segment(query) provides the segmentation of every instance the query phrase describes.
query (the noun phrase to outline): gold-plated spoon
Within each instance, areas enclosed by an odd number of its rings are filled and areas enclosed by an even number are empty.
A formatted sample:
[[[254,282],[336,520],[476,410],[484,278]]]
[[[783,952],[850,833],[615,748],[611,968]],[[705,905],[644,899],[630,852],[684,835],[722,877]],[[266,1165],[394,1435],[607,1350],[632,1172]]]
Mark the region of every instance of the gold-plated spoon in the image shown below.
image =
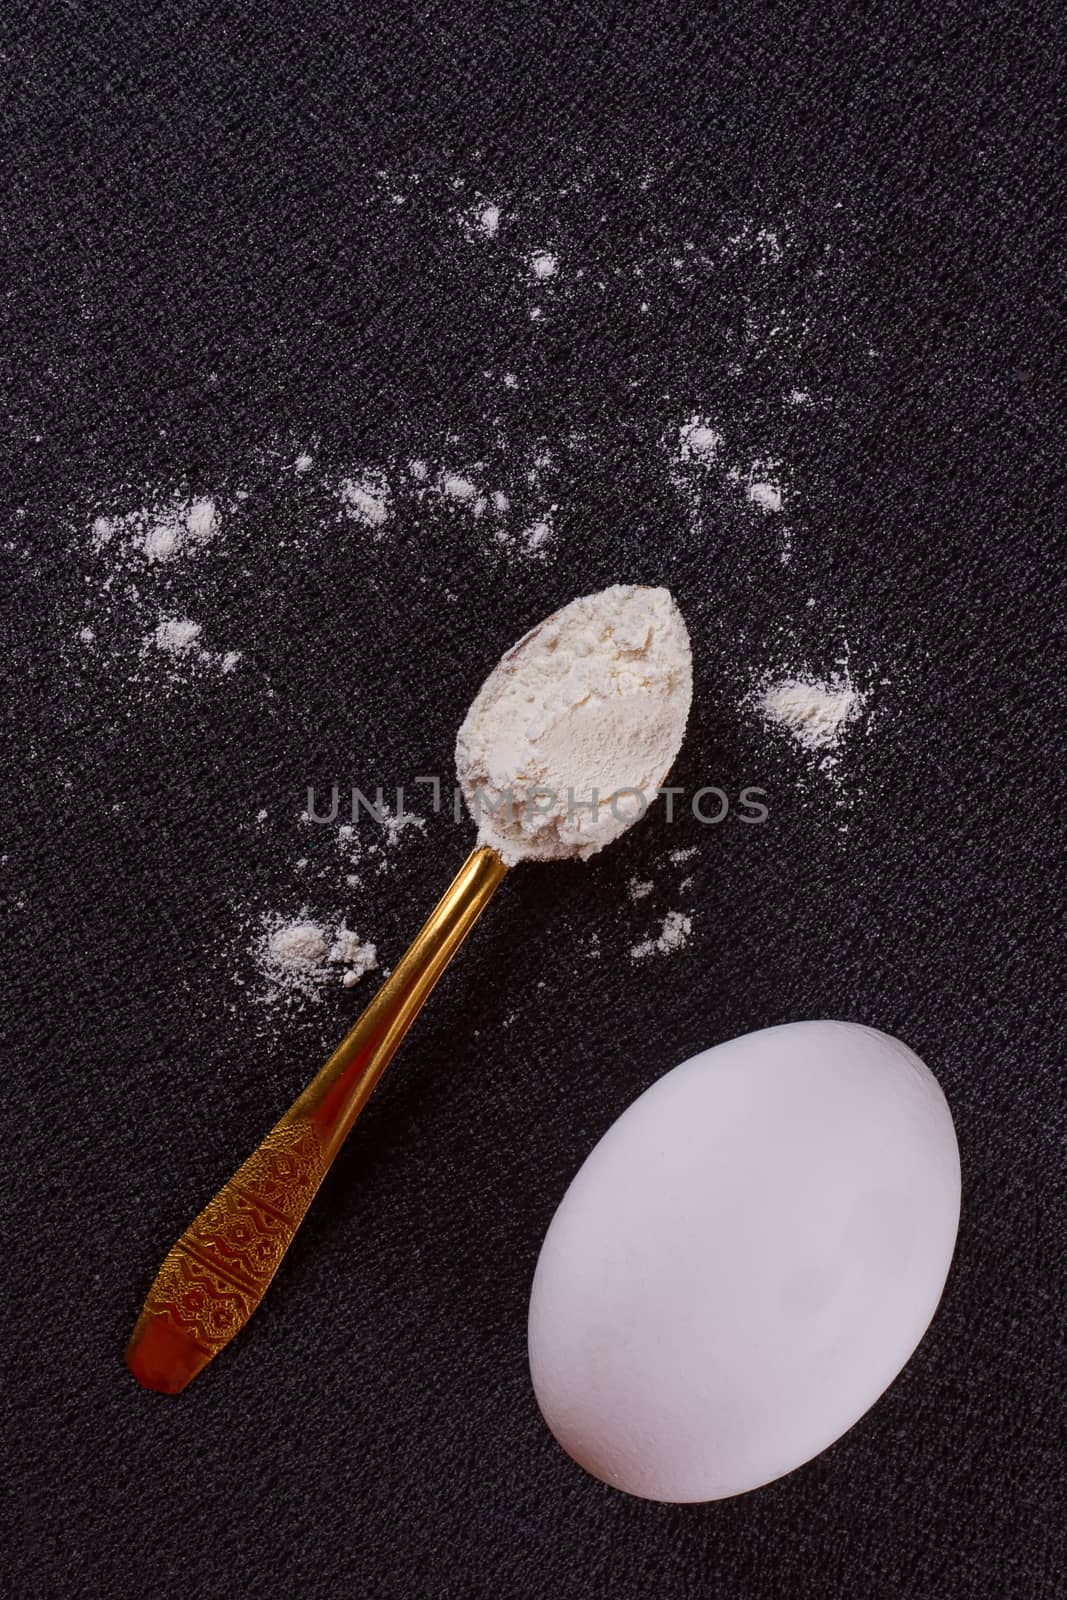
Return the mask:
[[[125,1354],[126,1362],[142,1386],[166,1393],[179,1393],[243,1327],[258,1306],[325,1175],[381,1075],[441,975],[470,932],[508,868],[494,849],[483,845],[472,852],[404,956],[328,1061],[255,1151],[186,1230],[166,1257],[146,1299]]]

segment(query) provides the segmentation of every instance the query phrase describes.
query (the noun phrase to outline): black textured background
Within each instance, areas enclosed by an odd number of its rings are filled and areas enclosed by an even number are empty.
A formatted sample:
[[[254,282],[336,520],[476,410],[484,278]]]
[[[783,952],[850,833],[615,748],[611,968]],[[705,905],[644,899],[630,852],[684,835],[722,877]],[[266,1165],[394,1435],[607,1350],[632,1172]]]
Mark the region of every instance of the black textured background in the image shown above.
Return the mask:
[[[1056,38],[1030,6],[839,8],[581,6],[540,22],[524,7],[121,4],[7,7],[3,24],[0,506],[3,514],[6,1011],[2,1580],[11,1596],[268,1595],[420,1597],[1043,1597],[1062,1592],[1062,1458],[1053,1445],[1062,1234],[1062,989],[1052,845],[1062,809],[1055,657],[1064,604],[1051,505],[1063,471],[1056,335]],[[527,1380],[524,1306],[541,1236],[567,1182],[597,1137],[638,1091],[695,1050],[754,1027],[810,1015],[859,1019],[900,1035],[930,1063],[954,1108],[964,1163],[964,1212],[957,1257],[936,1323],[905,1372],[854,1432],[792,1477],[737,1501],[683,1509],[640,1503],[600,1486],[563,1457],[540,1421]],[[280,1019],[252,1003],[246,920],[257,909],[342,904],[392,961],[463,855],[469,835],[439,817],[348,901],[331,839],[296,824],[307,781],[394,782],[448,766],[455,727],[484,672],[524,627],[575,594],[628,578],[670,584],[694,635],[698,692],[678,782],[763,783],[773,807],[766,827],[647,823],[592,864],[516,871],[381,1085],[250,1329],[180,1400],[140,1392],[119,1357],[162,1252],[289,1100],[370,992],[368,983]],[[378,542],[339,522],[331,484],[355,465],[478,460],[522,502],[522,471],[541,446],[553,449],[554,542],[544,562],[507,552],[457,513],[400,499],[394,532]],[[874,690],[875,722],[850,740],[848,828],[788,749],[737,713],[754,673],[792,651],[828,671],[845,637]],[[93,650],[76,635],[101,619],[103,564],[89,549],[93,515],[143,506],[149,484],[214,494],[230,509],[213,550],[117,605]],[[741,460],[776,452],[786,464],[793,561],[778,561],[780,524],[710,486],[693,516],[663,465],[680,420],[712,414]],[[139,607],[179,608],[205,620],[205,644],[243,652],[233,677],[191,672],[179,683],[129,653]],[[674,904],[695,911],[692,944],[673,959],[632,963],[627,951]],[[457,214],[479,192],[505,208],[495,245],[464,239]],[[728,244],[747,218],[782,230],[782,262]],[[561,252],[559,282],[531,291],[522,254],[542,242]],[[684,896],[666,848],[700,846]],[[298,480],[287,465],[306,446],[317,464]],[[657,887],[636,905],[625,891],[635,874]],[[794,385],[819,398],[812,409],[782,403]]]

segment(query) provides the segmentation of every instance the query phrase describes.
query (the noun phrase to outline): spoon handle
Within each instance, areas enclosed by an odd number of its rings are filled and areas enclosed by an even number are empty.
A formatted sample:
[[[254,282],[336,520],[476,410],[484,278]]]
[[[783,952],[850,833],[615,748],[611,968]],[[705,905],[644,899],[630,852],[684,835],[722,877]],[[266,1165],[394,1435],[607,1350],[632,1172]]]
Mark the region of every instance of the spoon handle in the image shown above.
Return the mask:
[[[166,1256],[150,1290],[124,1356],[129,1367],[143,1387],[178,1394],[241,1329],[258,1306],[336,1154],[387,1065],[441,975],[466,938],[508,869],[491,846],[473,850],[401,960],[325,1065],[253,1153],[187,1229]]]

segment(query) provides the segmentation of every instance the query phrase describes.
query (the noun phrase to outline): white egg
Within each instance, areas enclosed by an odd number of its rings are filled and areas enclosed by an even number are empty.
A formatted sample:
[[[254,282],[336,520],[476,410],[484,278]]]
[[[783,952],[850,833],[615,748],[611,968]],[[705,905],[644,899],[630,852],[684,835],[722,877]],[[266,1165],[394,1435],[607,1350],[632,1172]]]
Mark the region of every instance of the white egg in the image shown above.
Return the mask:
[[[548,1425],[564,1449],[593,1475],[636,1496],[671,1502],[705,1501],[743,1493],[791,1471],[822,1451],[866,1413],[907,1362],[935,1313],[952,1257],[959,1217],[961,1169],[951,1115],[935,1078],[912,1051],[891,1036],[854,1024],[814,1020],[767,1029],[710,1048],[669,1072],[636,1100],[608,1130],[575,1176],[547,1232],[533,1282],[529,1320],[530,1366],[536,1396]]]

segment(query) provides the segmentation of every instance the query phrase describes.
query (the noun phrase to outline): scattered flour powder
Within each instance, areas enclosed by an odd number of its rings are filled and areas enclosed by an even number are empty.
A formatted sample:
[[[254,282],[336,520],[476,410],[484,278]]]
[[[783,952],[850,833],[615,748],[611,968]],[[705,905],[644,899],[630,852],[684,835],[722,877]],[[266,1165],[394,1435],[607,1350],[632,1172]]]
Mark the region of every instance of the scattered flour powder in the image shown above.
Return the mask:
[[[79,643],[92,647],[98,663],[113,666],[131,687],[138,685],[155,695],[161,680],[152,663],[163,658],[170,668],[164,681],[167,693],[191,669],[210,668],[225,675],[233,672],[241,659],[239,651],[212,651],[204,647],[202,625],[181,613],[169,614],[190,569],[190,561],[218,539],[221,521],[216,497],[205,495],[191,498],[180,493],[154,494],[140,510],[94,515],[89,532],[89,550],[95,570],[85,589],[86,608],[91,610],[91,622],[77,630]]]
[[[861,715],[865,697],[855,688],[847,669],[825,682],[807,673],[764,683],[753,701],[766,722],[787,732],[803,750],[815,752],[837,747],[848,726]]]
[[[539,280],[545,280],[555,276],[559,268],[558,256],[546,250],[538,250],[533,253],[530,259],[531,269],[535,278]]]
[[[481,201],[460,215],[460,225],[465,236],[470,240],[494,240],[498,235],[502,214],[500,205],[491,201]]]
[[[546,518],[539,520],[526,529],[522,536],[527,551],[533,554],[543,554],[546,546],[551,538],[552,531],[550,519]]]
[[[159,649],[171,654],[181,654],[194,648],[199,648],[198,641],[201,631],[201,625],[188,619],[171,618],[165,619],[158,624],[152,636],[154,643]]]
[[[460,470],[446,462],[433,466],[422,456],[398,457],[381,469],[360,471],[334,481],[332,491],[340,501],[346,517],[380,537],[401,526],[404,502],[412,502],[432,515],[434,503],[476,521],[486,517],[487,531],[486,551],[499,550],[514,558],[546,561],[554,545],[553,513],[557,508],[543,488],[543,474],[554,462],[540,444],[525,465],[521,454],[512,468],[521,500],[514,506],[512,493],[486,480],[486,462],[477,460]],[[311,466],[311,456],[298,457],[297,472]],[[396,499],[389,484],[395,479]]]
[[[781,511],[782,506],[782,491],[778,484],[763,480],[758,480],[748,484],[745,492],[748,501],[764,513]]]
[[[690,915],[673,909],[666,914],[659,935],[641,942],[630,949],[631,959],[635,961],[644,959],[654,954],[671,954],[684,947],[688,942],[692,929],[692,919]]]
[[[201,497],[188,500],[176,497],[162,505],[115,517],[100,515],[94,519],[92,531],[94,549],[99,551],[116,541],[129,540],[149,562],[168,562],[179,556],[188,556],[212,541],[219,531],[219,516],[214,498]]]
[[[710,463],[720,454],[724,441],[722,433],[712,425],[709,419],[695,415],[679,428],[678,439],[679,458],[684,462]]]
[[[699,524],[703,489],[712,478],[734,489],[742,489],[747,504],[764,515],[783,511],[784,492],[781,482],[781,462],[755,459],[745,470],[735,462],[731,464],[724,456],[724,433],[707,417],[694,413],[678,427],[673,453],[674,465],[671,474],[677,488],[688,502],[692,518]]]
[[[384,475],[374,472],[368,472],[357,478],[346,478],[341,481],[339,493],[346,515],[352,520],[371,529],[380,530],[389,519],[391,510],[389,490]]]
[[[225,674],[234,671],[240,660],[240,653],[236,651],[218,653],[205,650],[199,642],[202,631],[201,625],[187,618],[163,618],[144,642],[172,657],[190,658],[203,665],[214,667]]]
[[[498,234],[501,217],[500,206],[491,203],[482,208],[478,214],[478,225],[481,232],[488,238],[493,238]]]
[[[452,500],[462,502],[473,502],[477,497],[477,485],[469,478],[459,473],[446,473],[441,480],[441,490],[446,497]]]
[[[338,979],[346,987],[354,986],[364,975],[378,966],[376,945],[360,938],[344,921],[318,922],[306,912],[289,922],[275,913],[262,916],[260,930],[253,943],[253,955],[267,986],[262,998],[269,1002],[299,999],[319,999],[324,988]]]

